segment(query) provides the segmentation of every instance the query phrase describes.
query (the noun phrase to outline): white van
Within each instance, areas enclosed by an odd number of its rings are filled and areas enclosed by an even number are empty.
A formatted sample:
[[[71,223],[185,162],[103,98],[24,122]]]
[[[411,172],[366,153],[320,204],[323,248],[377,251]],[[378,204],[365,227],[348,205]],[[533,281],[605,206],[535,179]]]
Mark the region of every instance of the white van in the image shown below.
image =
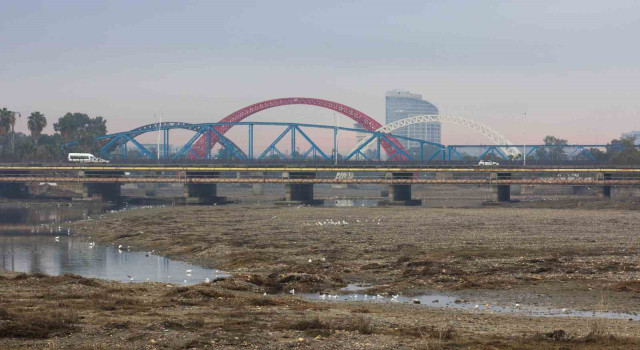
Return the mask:
[[[478,164],[480,166],[498,166],[499,164],[498,162],[490,161],[484,161],[480,160]]]
[[[71,162],[92,163],[110,163],[108,162],[110,161],[99,158],[96,157],[91,154],[87,153],[69,153],[68,156],[68,161]]]

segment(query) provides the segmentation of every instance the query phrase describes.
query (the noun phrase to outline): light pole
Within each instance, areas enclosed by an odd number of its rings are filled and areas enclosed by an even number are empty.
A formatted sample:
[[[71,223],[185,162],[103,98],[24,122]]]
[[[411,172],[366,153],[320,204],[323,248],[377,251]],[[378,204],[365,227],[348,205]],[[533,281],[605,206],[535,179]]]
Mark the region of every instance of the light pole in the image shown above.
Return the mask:
[[[526,134],[526,113],[525,111],[523,118],[523,166],[526,166],[526,155],[527,157],[526,150],[526,140],[525,142]]]

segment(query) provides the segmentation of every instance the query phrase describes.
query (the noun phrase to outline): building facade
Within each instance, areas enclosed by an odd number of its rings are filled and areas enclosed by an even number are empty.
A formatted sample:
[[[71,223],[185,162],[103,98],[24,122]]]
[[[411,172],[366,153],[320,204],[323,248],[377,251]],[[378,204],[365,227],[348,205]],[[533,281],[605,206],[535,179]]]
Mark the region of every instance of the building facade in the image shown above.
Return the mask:
[[[439,112],[437,107],[429,102],[422,100],[422,96],[418,94],[413,94],[407,91],[395,90],[391,90],[386,93],[386,124],[412,116],[421,115],[437,115]],[[415,124],[393,131],[392,134],[430,141],[430,142],[441,143],[441,122],[431,122],[424,124]],[[405,148],[411,153],[415,153],[419,152],[419,143],[401,139],[400,141]]]

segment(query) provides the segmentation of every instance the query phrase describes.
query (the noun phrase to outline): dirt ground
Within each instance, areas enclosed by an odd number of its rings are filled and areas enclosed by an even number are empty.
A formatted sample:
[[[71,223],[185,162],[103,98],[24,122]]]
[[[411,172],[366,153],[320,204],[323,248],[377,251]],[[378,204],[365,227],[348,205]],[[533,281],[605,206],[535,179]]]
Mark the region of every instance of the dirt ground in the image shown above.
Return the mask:
[[[637,204],[554,202],[554,210],[535,203],[534,208],[521,204],[481,208],[436,208],[348,207],[340,208],[284,207],[249,205],[150,208],[111,213],[70,224],[73,231],[92,240],[121,244],[233,273],[233,278],[188,287],[170,286],[158,283],[120,283],[86,279],[78,277],[0,274],[0,348],[237,348],[280,349],[284,348],[351,349],[503,349],[639,348],[640,344],[640,325],[639,321],[561,317],[555,318],[429,308],[422,305],[310,301],[281,293],[288,290],[339,293],[338,289],[352,283],[371,285],[370,293],[411,295],[429,291],[441,291],[467,298],[505,304],[519,303],[558,308],[631,312],[640,312],[640,265]]]

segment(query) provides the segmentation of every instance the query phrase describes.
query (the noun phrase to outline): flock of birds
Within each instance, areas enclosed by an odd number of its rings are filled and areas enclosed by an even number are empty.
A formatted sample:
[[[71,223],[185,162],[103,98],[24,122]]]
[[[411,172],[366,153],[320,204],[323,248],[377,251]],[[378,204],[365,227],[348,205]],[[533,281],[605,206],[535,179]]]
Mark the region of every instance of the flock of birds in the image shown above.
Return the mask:
[[[358,294],[353,294],[349,296],[348,295],[348,299],[356,300],[371,301],[383,301],[387,300],[384,295],[377,294],[370,296],[368,294],[364,294],[361,298]],[[334,294],[335,295],[327,294],[322,293],[319,297],[322,300],[330,300],[332,299],[337,300],[340,295]],[[399,293],[396,295],[392,295],[387,299],[392,302],[398,302]]]
[[[350,223],[343,219],[339,219],[335,220],[330,218],[322,221],[318,221],[309,223],[304,221],[303,226],[329,226],[331,225],[336,226],[340,226],[349,225]],[[371,220],[367,219],[363,220],[357,219],[354,221],[357,223],[368,223],[380,225],[382,221],[378,218],[379,219],[373,219]]]

